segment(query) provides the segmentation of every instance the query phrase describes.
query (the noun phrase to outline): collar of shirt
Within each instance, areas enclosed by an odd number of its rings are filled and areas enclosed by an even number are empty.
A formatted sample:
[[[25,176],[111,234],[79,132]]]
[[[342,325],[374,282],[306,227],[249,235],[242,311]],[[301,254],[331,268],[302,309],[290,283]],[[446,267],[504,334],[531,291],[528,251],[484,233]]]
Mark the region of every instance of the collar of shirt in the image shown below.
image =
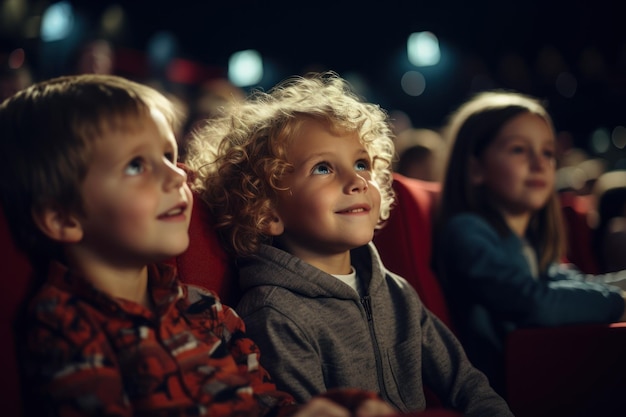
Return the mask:
[[[48,276],[48,284],[55,286],[95,306],[102,311],[118,315],[126,314],[142,316],[153,319],[155,313],[159,316],[163,315],[167,309],[171,308],[177,301],[184,297],[184,290],[177,279],[176,269],[172,266],[164,264],[148,264],[148,288],[155,306],[156,311],[154,312],[137,303],[124,299],[112,297],[96,288],[81,276],[75,273],[59,262],[54,261],[50,264]]]

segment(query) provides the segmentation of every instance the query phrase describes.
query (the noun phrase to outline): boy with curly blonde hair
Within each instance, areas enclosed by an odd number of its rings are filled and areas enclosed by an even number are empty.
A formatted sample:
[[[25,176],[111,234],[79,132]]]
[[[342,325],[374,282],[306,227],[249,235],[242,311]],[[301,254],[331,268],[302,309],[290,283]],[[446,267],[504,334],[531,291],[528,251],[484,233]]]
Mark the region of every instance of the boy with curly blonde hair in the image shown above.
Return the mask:
[[[386,113],[375,105],[363,101],[353,93],[347,82],[333,72],[290,78],[266,93],[260,91],[219,119],[210,121],[195,133],[187,163],[197,174],[195,185],[212,209],[226,246],[238,257],[240,284],[245,293],[237,308],[254,340],[264,353],[262,364],[270,370],[280,388],[289,392],[301,402],[334,387],[355,387],[379,392],[384,399],[403,412],[422,411],[426,406],[424,386],[431,388],[445,405],[469,416],[512,416],[504,400],[493,391],[484,375],[471,365],[458,341],[446,326],[425,308],[414,289],[402,278],[385,269],[372,242],[374,232],[388,218],[394,198],[390,166],[394,152],[391,130]]]

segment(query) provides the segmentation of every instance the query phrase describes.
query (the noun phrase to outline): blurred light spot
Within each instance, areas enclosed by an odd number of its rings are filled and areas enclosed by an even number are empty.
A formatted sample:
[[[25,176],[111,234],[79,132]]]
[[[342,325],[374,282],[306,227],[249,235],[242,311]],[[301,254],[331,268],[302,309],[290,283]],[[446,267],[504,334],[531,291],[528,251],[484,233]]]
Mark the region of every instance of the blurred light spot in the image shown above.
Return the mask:
[[[25,53],[24,49],[20,48],[14,50],[9,54],[8,61],[8,65],[10,69],[18,69],[20,68],[24,65],[25,61]]]
[[[625,146],[626,148],[626,127],[622,126],[618,126],[613,129],[611,137],[612,142],[615,147],[619,149],[624,149]]]
[[[4,0],[0,6],[0,32],[8,34],[13,33],[18,29],[27,13],[28,7],[26,0]]]
[[[85,43],[79,51],[75,66],[76,71],[80,73],[105,74],[109,74],[113,72],[114,58],[114,54],[112,46],[107,40],[101,39],[98,39]]]
[[[556,89],[562,96],[567,98],[571,98],[575,95],[577,88],[577,81],[575,77],[571,73],[565,72],[561,72],[557,77],[555,84]]]
[[[602,128],[598,128],[592,133],[591,140],[591,148],[597,153],[604,153],[608,151],[610,144],[610,137],[609,133],[606,129]]]
[[[123,9],[120,5],[115,4],[107,7],[102,16],[101,21],[101,25],[104,33],[110,36],[113,36],[121,33],[123,25],[125,18],[125,13]]]
[[[147,50],[150,62],[154,70],[161,70],[167,67],[167,66],[176,54],[177,46],[176,38],[172,33],[165,31],[160,31],[153,35],[148,42]]]
[[[403,90],[407,95],[414,96],[418,96],[422,94],[425,90],[425,78],[420,72],[416,71],[408,71],[402,76],[401,81],[401,86]]]
[[[583,187],[587,178],[583,170],[576,166],[568,166],[560,168],[556,171],[555,182],[555,188],[560,191],[561,190],[581,190]]]
[[[407,50],[409,61],[416,66],[429,66],[436,65],[440,59],[440,51],[438,39],[432,32],[417,32],[411,34],[408,39],[407,46]]]
[[[56,41],[66,38],[69,34],[73,27],[74,21],[74,15],[72,5],[66,1],[62,1],[53,4],[46,9],[43,15],[41,29],[41,37],[43,41],[48,42]]]
[[[232,54],[229,60],[228,69],[228,78],[233,84],[239,87],[251,86],[260,82],[263,76],[263,67],[261,55],[255,50],[244,50]]]

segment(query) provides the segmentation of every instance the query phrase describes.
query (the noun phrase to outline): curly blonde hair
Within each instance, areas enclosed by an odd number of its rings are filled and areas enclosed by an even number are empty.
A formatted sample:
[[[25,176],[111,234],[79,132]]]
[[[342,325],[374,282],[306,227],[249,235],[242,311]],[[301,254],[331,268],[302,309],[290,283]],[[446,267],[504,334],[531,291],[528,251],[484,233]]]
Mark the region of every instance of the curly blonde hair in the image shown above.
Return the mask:
[[[240,257],[256,253],[260,245],[271,240],[266,229],[273,217],[272,210],[276,202],[281,178],[293,168],[286,158],[286,150],[290,140],[297,136],[298,129],[305,120],[316,120],[339,132],[356,132],[372,160],[372,178],[379,186],[381,194],[380,220],[377,227],[381,227],[389,216],[394,199],[391,164],[394,153],[393,137],[387,113],[378,106],[361,100],[351,89],[348,83],[334,72],[325,72],[287,79],[267,92],[254,91],[248,99],[236,105],[221,117],[207,121],[191,134],[188,156],[184,162],[194,173],[193,187],[208,204],[215,218],[215,225],[229,250]]]

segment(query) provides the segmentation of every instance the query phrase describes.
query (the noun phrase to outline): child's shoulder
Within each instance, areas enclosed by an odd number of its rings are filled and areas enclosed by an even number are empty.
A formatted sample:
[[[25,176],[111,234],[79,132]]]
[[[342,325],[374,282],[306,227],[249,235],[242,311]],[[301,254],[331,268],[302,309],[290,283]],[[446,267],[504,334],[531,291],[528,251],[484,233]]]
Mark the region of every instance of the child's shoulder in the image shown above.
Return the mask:
[[[441,232],[438,237],[438,247],[444,247],[448,253],[456,253],[470,249],[472,253],[480,248],[499,246],[503,244],[503,238],[498,232],[495,227],[491,224],[482,216],[476,213],[464,212],[452,216],[443,226]]]
[[[461,230],[465,233],[473,231],[480,232],[478,231],[486,232],[493,231],[495,232],[493,228],[484,217],[478,214],[469,212],[464,212],[453,215],[447,222],[444,230],[451,231]]]
[[[83,300],[75,294],[50,283],[44,283],[28,301],[27,310],[27,318],[32,321],[40,323],[51,328],[60,328],[76,326],[79,320],[84,317],[85,312]]]

